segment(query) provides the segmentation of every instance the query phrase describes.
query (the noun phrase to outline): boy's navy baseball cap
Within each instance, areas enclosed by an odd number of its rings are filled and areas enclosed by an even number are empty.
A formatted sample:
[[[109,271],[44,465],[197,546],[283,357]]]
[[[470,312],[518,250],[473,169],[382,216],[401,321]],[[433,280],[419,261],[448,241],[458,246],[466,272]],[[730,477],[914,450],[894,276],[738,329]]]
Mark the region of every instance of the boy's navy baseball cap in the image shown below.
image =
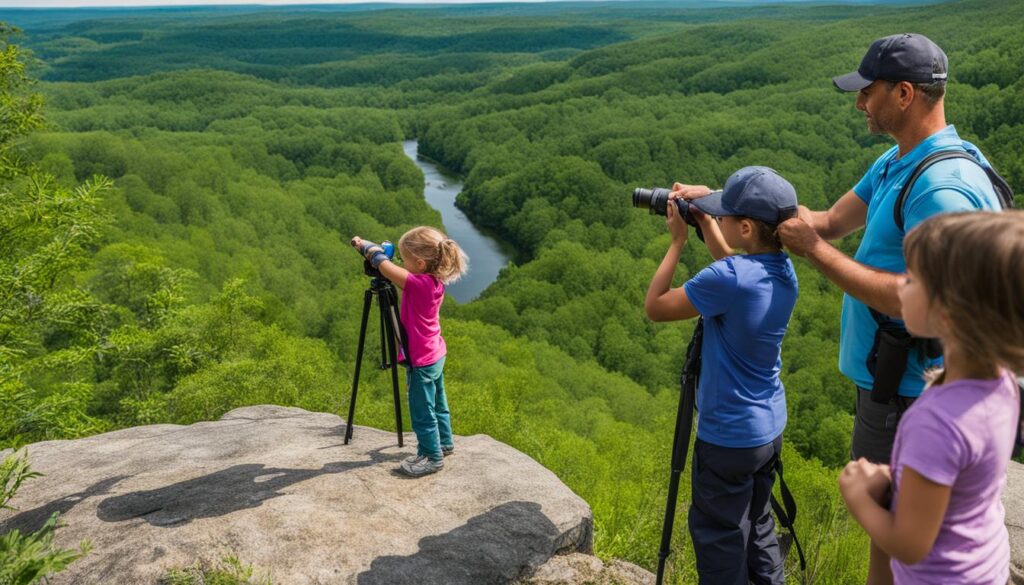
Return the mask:
[[[759,220],[771,224],[777,224],[795,215],[797,208],[797,199],[794,187],[771,168],[762,166],[748,166],[737,171],[728,178],[722,190],[714,192],[707,196],[690,200],[690,204],[711,216],[743,216]]]
[[[947,79],[948,69],[948,59],[944,52],[933,42],[923,35],[904,33],[882,38],[873,42],[863,58],[857,71],[833,78],[834,85],[842,91],[851,92],[859,91],[878,79],[897,82],[926,83]]]

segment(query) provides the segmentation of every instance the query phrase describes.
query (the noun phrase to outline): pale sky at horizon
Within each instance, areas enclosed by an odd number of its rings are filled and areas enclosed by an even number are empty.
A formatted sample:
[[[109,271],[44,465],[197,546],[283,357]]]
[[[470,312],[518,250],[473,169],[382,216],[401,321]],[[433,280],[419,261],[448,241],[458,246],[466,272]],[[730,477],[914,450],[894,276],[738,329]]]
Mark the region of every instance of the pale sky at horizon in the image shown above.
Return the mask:
[[[386,0],[382,2],[374,0],[213,0],[54,0],[0,0],[0,8],[79,8],[102,7],[150,7],[173,6],[256,5],[305,5],[385,3],[394,4],[468,4],[526,2],[546,2],[552,0]]]

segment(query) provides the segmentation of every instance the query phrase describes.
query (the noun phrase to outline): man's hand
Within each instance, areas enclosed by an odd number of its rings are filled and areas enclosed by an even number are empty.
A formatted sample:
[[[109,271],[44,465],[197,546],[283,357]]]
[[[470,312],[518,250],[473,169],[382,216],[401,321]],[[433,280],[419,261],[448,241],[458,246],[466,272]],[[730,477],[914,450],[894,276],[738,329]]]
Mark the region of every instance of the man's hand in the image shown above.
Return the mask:
[[[855,505],[859,501],[863,502],[866,497],[885,507],[887,502],[892,482],[890,466],[876,464],[869,462],[863,458],[849,462],[841,473],[838,480],[841,494],[848,505]]]
[[[824,241],[812,227],[800,216],[785,221],[780,224],[778,230],[781,241],[791,252],[800,256],[807,256],[813,249]],[[799,214],[803,214],[807,208],[801,206]]]
[[[675,202],[670,200],[666,206],[666,223],[672,237],[672,242],[673,246],[682,247],[686,242],[688,235],[688,228],[681,215]]]
[[[797,217],[802,220],[809,225],[813,227],[814,226],[813,213],[809,208],[803,205],[799,205],[798,210]]]
[[[672,189],[672,195],[677,195],[688,200],[704,197],[710,194],[712,191],[709,187],[702,185],[689,185],[678,183],[674,183]]]

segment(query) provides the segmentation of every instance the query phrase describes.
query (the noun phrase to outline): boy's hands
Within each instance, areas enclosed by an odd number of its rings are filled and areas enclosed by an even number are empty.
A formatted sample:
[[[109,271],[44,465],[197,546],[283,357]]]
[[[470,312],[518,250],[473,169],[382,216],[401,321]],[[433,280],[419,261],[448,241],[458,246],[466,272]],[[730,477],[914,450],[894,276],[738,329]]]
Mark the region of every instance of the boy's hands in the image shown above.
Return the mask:
[[[892,481],[890,466],[872,463],[863,458],[849,462],[841,473],[838,480],[841,494],[849,506],[854,505],[858,502],[863,502],[865,497],[869,498],[880,505],[886,507]]]
[[[690,206],[689,211],[690,215],[699,223],[706,234],[713,224],[717,223],[714,217],[705,213],[695,206]]]
[[[704,185],[688,185],[680,183],[674,183],[672,189],[671,197],[677,195],[688,200],[699,198],[709,195],[712,191],[710,188]]]
[[[673,192],[666,206],[666,220],[672,239],[673,246],[681,247],[685,244],[688,237],[688,227],[682,218],[674,199],[680,198]]]

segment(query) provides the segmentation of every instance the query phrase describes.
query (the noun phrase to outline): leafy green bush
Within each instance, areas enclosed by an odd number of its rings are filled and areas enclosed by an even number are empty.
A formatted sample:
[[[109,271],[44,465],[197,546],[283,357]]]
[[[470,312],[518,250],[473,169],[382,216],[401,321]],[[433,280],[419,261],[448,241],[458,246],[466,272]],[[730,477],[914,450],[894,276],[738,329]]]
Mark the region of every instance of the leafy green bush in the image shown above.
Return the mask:
[[[270,576],[250,565],[244,564],[235,555],[227,555],[215,563],[198,562],[191,568],[169,570],[160,581],[160,585],[273,585]]]
[[[77,550],[56,548],[54,544],[55,533],[58,527],[58,513],[55,512],[42,527],[33,533],[23,534],[17,528],[0,536],[0,585],[27,585],[39,582],[63,569],[89,552],[90,548],[88,541],[82,541]],[[0,465],[0,510],[16,510],[8,504],[24,481],[43,476],[30,468],[27,452],[8,455]]]

